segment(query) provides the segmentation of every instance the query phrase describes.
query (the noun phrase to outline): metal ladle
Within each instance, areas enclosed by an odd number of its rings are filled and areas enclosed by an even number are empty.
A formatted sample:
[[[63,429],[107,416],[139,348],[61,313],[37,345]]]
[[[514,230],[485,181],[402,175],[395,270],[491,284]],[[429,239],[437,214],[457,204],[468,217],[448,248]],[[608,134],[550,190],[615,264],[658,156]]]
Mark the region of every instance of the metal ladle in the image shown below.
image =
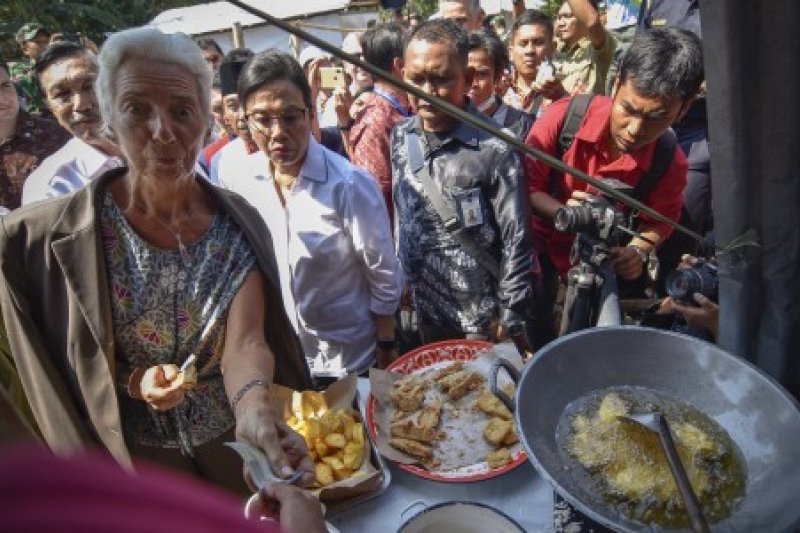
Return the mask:
[[[671,471],[683,501],[693,531],[697,533],[706,533],[710,530],[701,508],[699,501],[690,483],[687,475],[679,456],[669,427],[663,415],[659,413],[645,413],[641,414],[622,415],[617,418],[627,420],[658,434],[662,449],[666,457]]]

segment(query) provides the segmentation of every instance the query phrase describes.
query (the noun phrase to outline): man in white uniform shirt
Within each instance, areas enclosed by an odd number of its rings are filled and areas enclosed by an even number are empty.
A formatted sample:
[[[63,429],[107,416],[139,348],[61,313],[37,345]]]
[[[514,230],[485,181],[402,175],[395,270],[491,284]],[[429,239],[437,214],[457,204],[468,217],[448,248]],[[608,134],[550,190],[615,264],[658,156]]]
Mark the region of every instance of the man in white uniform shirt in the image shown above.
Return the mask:
[[[384,366],[396,356],[393,318],[400,299],[402,283],[385,204],[379,187],[371,176],[316,142],[311,134],[311,125],[316,111],[311,101],[311,89],[300,65],[289,55],[272,51],[256,55],[245,67],[239,82],[239,96],[254,139],[261,151],[250,156],[251,170],[237,177],[230,187],[254,205],[265,220],[270,231],[278,264],[285,307],[289,316],[294,318],[300,340],[313,375],[317,378],[336,378],[347,372],[363,372],[375,362]]]
[[[36,201],[67,194],[84,186],[95,176],[113,167],[122,165],[121,153],[115,143],[102,133],[102,125],[94,85],[98,70],[95,54],[78,44],[64,41],[50,45],[40,56],[35,67],[35,74],[41,86],[48,105],[61,126],[75,136],[59,150],[47,158],[29,177],[24,184],[22,205]]]

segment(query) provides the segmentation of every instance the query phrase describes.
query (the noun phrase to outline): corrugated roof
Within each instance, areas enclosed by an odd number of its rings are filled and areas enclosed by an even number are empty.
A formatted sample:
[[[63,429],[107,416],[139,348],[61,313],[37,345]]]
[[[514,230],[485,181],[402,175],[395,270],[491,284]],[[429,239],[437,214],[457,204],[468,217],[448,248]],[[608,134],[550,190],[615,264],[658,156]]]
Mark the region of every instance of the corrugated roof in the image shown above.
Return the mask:
[[[162,12],[153,19],[150,24],[167,33],[182,32],[193,35],[215,32],[230,28],[234,22],[238,22],[244,27],[258,25],[264,23],[262,19],[245,11],[227,2],[221,1],[211,3],[172,9]],[[251,0],[246,3],[269,14],[282,19],[290,19],[330,12],[340,11],[350,5],[350,0],[303,0],[299,1],[277,0]]]

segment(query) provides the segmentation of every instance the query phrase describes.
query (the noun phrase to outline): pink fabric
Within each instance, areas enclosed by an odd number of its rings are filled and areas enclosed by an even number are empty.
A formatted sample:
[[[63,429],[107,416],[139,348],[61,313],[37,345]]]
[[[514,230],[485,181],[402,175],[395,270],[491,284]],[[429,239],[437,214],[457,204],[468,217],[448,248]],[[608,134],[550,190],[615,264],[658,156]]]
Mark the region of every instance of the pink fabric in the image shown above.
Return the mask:
[[[26,533],[62,532],[169,533],[188,532],[195,533],[228,532],[279,532],[277,525],[244,520],[243,503],[212,487],[148,466],[139,468],[136,474],[126,472],[105,456],[94,454],[68,459],[58,458],[42,449],[3,449],[0,454],[0,529],[7,531],[22,531]]]

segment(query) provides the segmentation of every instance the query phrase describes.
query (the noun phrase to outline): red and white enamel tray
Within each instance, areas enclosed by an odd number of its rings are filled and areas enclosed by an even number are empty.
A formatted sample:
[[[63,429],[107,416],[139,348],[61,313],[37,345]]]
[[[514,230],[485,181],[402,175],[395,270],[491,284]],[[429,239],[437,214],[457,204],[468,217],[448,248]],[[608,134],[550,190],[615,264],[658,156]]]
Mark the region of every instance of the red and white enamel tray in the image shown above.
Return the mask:
[[[478,352],[492,348],[493,344],[486,341],[464,340],[454,340],[429,344],[409,352],[389,365],[386,370],[407,375],[419,373],[429,368],[453,361],[469,361],[474,360]],[[398,463],[399,467],[412,474],[435,481],[456,483],[477,481],[487,479],[501,475],[524,463],[527,457],[521,446],[517,444],[512,450],[512,461],[499,468],[490,468],[485,461],[447,471],[432,471],[413,464]],[[367,426],[373,439],[376,439],[377,431],[374,414],[376,398],[371,394],[367,403],[366,417]]]

